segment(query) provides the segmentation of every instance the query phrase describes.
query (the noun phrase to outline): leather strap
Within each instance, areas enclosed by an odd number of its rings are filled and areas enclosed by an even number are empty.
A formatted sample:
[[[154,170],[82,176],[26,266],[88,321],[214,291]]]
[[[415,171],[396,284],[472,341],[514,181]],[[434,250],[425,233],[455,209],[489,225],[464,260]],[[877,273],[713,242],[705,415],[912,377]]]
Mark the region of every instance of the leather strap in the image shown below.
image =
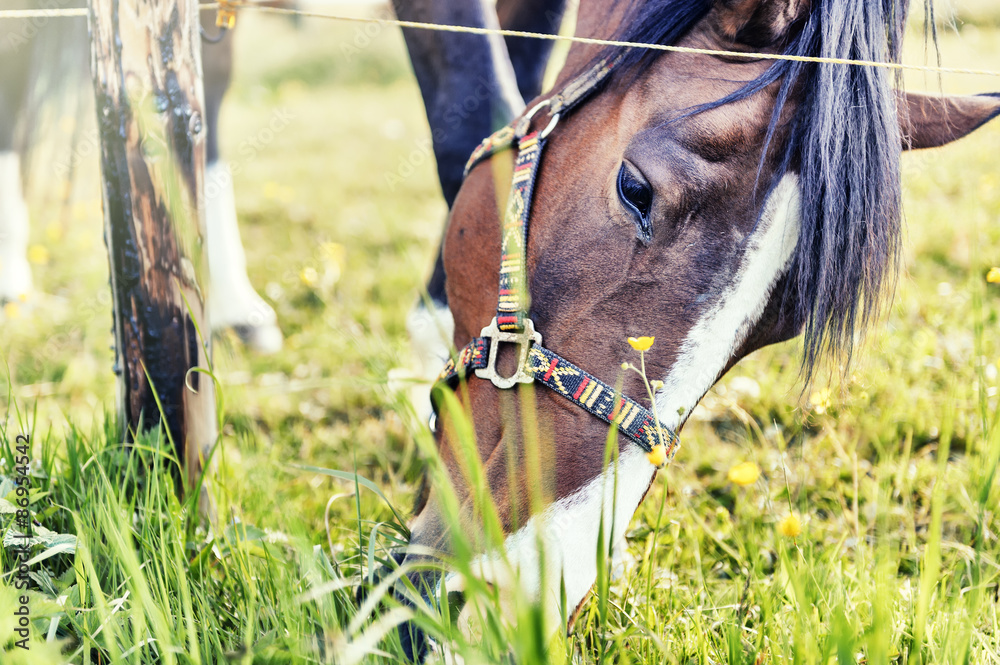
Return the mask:
[[[609,62],[602,59],[580,76],[572,80],[563,90],[549,98],[543,104],[549,105],[549,111],[552,116],[568,113],[598,90],[612,72],[620,60],[621,56]],[[527,127],[523,125],[521,118],[502,128],[482,141],[473,152],[466,164],[464,172],[465,177],[479,163],[497,153],[513,147],[520,137],[527,133]]]

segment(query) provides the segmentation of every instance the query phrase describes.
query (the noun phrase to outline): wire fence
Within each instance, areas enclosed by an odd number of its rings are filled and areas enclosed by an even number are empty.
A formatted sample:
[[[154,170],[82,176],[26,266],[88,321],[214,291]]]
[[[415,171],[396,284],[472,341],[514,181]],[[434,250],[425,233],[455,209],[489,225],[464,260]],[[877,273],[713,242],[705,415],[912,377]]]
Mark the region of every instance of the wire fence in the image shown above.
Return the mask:
[[[392,18],[374,17],[355,17],[329,13],[277,7],[250,2],[227,2],[221,4],[237,10],[248,9],[263,13],[325,19],[343,22],[375,23],[402,28],[443,32],[527,38],[592,45],[621,47],[756,60],[792,61],[814,63],[873,67],[938,74],[957,74],[1000,77],[1000,70],[931,66],[878,61],[788,55],[771,53],[719,50],[625,41],[492,28],[487,28],[409,21]],[[38,10],[0,10],[0,18],[20,19],[83,16],[87,15],[88,9],[42,9]],[[200,9],[216,9],[220,7],[220,3],[200,4]]]
[[[63,18],[74,17],[83,17],[88,15],[89,9],[85,8],[53,8],[22,10],[0,10],[0,19],[33,19],[61,17]],[[220,3],[204,3],[199,5],[199,9],[217,9]],[[251,3],[243,3],[243,6],[250,7]]]

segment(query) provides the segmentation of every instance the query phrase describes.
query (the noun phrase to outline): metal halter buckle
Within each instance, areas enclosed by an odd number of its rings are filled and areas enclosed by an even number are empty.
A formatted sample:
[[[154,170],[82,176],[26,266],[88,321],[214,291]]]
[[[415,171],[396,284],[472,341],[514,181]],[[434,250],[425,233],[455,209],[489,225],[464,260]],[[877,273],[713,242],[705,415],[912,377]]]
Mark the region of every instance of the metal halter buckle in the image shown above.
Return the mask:
[[[533,322],[529,319],[524,319],[524,330],[520,332],[507,332],[499,329],[496,317],[494,317],[490,325],[482,330],[480,336],[491,340],[488,362],[486,368],[474,370],[477,377],[490,380],[495,386],[501,389],[510,389],[518,383],[531,383],[535,378],[526,372],[529,352],[533,343],[541,345],[542,341],[542,335],[534,330]],[[516,372],[511,377],[503,377],[496,371],[496,362],[499,348],[501,343],[512,343],[518,345],[518,364]]]
[[[529,131],[532,119],[540,111],[548,107],[552,104],[552,99],[546,99],[539,103],[527,112],[518,122],[515,128],[515,135],[519,138],[523,138]],[[545,139],[552,132],[559,122],[561,115],[557,112],[551,116],[549,123],[539,134],[539,139]]]

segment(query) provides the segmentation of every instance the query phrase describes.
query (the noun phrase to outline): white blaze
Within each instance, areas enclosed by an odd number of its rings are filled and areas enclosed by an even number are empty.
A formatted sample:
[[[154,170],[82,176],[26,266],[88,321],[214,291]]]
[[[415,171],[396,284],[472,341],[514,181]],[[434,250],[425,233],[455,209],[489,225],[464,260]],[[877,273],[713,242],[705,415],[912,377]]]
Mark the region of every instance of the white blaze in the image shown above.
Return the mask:
[[[742,344],[761,316],[774,287],[790,266],[798,239],[801,221],[800,209],[801,201],[797,175],[789,174],[782,179],[769,198],[757,228],[746,240],[747,244],[740,267],[726,289],[714,298],[706,312],[693,327],[682,344],[678,358],[664,380],[664,387],[657,393],[656,406],[661,423],[674,428],[693,409],[704,394],[709,390],[736,350]]]
[[[607,552],[609,546],[621,540],[638,505],[649,486],[654,470],[641,449],[634,445],[626,449],[609,469],[574,493],[548,506],[541,514],[533,516],[524,527],[505,541],[506,563],[495,555],[484,555],[472,567],[486,580],[505,589],[517,583],[527,599],[541,599],[545,605],[548,628],[554,628],[558,619],[561,580],[565,581],[567,611],[572,613],[593,585],[597,575],[599,536],[603,526],[603,551]],[[545,588],[543,594],[538,541],[544,552]],[[512,599],[512,593],[501,594],[502,601]]]

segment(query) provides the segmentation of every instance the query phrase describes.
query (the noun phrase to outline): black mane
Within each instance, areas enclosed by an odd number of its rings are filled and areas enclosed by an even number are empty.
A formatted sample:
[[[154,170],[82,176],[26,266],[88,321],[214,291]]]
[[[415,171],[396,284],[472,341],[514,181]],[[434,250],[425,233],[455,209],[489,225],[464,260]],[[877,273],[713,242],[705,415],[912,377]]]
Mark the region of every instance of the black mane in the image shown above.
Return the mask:
[[[706,107],[711,108],[750,96],[775,81],[782,81],[766,142],[771,140],[781,109],[794,85],[800,81],[806,93],[796,113],[790,141],[772,187],[789,171],[798,171],[802,194],[802,226],[786,297],[793,299],[798,320],[805,322],[804,374],[811,378],[817,361],[831,351],[849,362],[856,333],[878,316],[882,304],[894,288],[901,234],[900,137],[892,76],[886,68],[777,61],[764,74],[735,93]],[[811,12],[785,53],[793,55],[898,62],[909,0],[812,0]],[[636,0],[618,40],[665,44],[674,44],[709,12],[713,0]],[[659,51],[614,47],[603,52],[602,57],[622,57],[618,80],[625,74],[635,76],[652,63]]]

